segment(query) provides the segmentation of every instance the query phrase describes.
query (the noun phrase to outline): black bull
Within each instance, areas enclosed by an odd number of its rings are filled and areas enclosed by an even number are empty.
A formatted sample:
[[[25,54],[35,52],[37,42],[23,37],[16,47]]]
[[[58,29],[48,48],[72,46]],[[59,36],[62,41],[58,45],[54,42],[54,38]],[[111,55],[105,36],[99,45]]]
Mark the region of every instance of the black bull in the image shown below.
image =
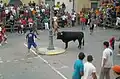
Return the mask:
[[[70,32],[66,31],[67,32],[63,31],[62,32],[58,32],[57,35],[57,39],[61,39],[65,44],[65,49],[69,48],[68,47],[68,42],[70,41],[74,41],[74,43],[77,39],[79,43],[78,48],[81,48],[82,43],[83,43],[83,47],[84,46],[84,33],[82,32],[72,32],[68,31]],[[83,42],[82,42],[82,41],[83,41]]]

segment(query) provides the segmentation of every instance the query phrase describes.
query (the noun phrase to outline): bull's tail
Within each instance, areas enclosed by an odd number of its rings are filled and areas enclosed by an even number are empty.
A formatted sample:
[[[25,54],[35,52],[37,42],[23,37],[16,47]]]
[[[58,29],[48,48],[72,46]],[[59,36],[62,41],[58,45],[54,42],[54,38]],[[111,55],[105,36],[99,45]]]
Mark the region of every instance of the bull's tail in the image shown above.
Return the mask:
[[[84,38],[83,36],[82,43],[84,47]]]

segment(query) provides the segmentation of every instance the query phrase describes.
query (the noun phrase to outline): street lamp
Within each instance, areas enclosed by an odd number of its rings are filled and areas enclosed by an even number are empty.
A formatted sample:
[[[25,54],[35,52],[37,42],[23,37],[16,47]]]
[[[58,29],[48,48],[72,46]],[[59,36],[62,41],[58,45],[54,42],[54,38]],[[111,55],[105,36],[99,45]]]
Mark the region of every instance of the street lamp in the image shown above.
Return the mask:
[[[52,23],[52,13],[53,15],[52,11],[53,1],[51,0],[50,3],[51,3],[50,6],[50,22],[49,35],[49,45],[47,49],[50,50],[54,50],[53,38],[53,34]]]
[[[75,0],[73,0],[73,13],[75,10]]]

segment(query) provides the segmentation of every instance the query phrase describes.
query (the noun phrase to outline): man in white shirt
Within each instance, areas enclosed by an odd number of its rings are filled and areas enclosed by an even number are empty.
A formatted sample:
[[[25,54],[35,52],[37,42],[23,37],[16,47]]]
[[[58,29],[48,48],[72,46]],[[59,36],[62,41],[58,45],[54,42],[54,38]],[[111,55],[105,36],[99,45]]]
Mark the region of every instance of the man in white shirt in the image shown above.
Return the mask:
[[[94,65],[92,63],[93,59],[92,55],[88,55],[87,60],[87,61],[84,65],[84,78],[82,79],[97,79],[96,73],[96,69]]]
[[[4,4],[1,0],[0,3],[0,7],[3,8]]]
[[[113,65],[113,52],[109,47],[109,43],[110,42],[106,41],[103,43],[105,50],[104,48],[102,59],[101,70],[100,79],[104,79],[105,76],[105,79],[110,79],[110,70]]]
[[[0,33],[2,31],[2,27],[0,27]]]
[[[117,27],[120,22],[120,17],[117,17],[116,25]]]
[[[62,27],[66,26],[65,25],[65,22],[66,18],[65,14],[61,16],[62,20]]]
[[[72,26],[75,26],[75,17],[76,17],[74,13],[72,13],[71,18],[72,22]]]

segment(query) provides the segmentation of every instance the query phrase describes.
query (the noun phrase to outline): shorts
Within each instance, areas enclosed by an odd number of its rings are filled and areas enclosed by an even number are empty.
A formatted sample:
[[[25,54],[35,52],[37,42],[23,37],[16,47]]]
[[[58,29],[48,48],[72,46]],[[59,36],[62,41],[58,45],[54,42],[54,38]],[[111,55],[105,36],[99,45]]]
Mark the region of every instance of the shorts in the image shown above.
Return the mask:
[[[28,49],[32,48],[31,47],[32,45],[35,49],[37,47],[36,43],[28,43]]]

